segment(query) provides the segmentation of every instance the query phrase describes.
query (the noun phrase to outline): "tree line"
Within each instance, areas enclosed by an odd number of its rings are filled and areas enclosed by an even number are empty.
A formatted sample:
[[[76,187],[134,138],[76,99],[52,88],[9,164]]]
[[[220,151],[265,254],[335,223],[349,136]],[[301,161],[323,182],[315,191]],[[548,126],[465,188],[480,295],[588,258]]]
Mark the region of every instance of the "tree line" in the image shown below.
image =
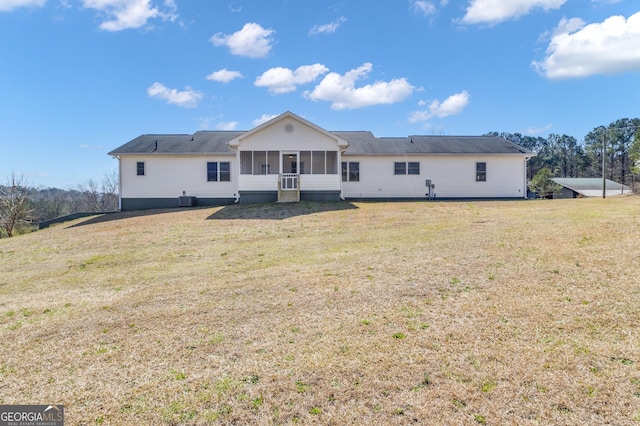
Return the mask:
[[[517,133],[504,133],[492,132],[488,135],[500,136],[532,151],[537,152],[537,156],[530,159],[527,164],[527,177],[530,182],[541,170],[546,169],[552,177],[602,177],[603,147],[603,140],[605,148],[604,152],[605,174],[606,178],[632,187],[636,186],[637,177],[640,172],[638,165],[640,158],[640,118],[623,118],[606,125],[599,126],[590,131],[581,142],[574,137],[564,134],[550,134],[547,138],[528,136]]]
[[[118,207],[118,192],[119,184],[117,171],[111,171],[104,174],[100,180],[91,179],[85,183],[78,185],[77,189],[66,190],[55,188],[34,188],[25,175],[13,173],[0,185],[0,237],[11,237],[17,232],[28,231],[32,228],[31,224],[78,212],[101,212],[116,211]]]

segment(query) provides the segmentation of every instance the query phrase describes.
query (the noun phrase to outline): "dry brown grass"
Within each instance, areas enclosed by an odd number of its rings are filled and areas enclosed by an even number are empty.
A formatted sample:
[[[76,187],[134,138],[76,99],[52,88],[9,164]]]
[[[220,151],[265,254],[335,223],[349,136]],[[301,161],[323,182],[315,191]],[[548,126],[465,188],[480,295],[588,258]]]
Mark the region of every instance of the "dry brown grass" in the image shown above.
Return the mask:
[[[640,420],[640,271],[640,196],[629,198],[507,202],[278,204],[157,212],[82,220],[0,242],[0,404],[65,404],[67,424],[333,424],[337,425],[384,424],[638,424]]]

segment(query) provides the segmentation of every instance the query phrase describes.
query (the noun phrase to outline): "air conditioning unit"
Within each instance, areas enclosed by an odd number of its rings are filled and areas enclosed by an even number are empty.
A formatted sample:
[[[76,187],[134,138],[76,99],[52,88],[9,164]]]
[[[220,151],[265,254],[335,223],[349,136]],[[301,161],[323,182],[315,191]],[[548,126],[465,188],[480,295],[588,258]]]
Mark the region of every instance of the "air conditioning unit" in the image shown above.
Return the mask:
[[[178,199],[178,206],[181,207],[194,207],[196,204],[196,197],[192,196],[179,196]]]

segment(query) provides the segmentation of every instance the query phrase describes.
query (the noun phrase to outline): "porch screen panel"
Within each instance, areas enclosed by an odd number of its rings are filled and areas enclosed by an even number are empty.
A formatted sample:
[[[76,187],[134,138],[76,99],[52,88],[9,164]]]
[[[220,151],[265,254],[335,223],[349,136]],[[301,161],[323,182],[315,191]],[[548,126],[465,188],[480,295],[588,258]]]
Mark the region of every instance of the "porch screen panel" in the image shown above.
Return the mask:
[[[241,174],[252,174],[252,151],[241,151],[240,154],[240,160]]]
[[[267,157],[267,151],[253,151],[253,175],[263,175],[267,174],[268,170]]]
[[[311,166],[312,162],[311,161],[311,151],[301,151],[300,154],[300,173],[303,174],[310,174],[312,173]]]
[[[268,151],[267,154],[267,173],[270,174],[279,174],[279,151]]]
[[[338,172],[337,151],[327,151],[326,154],[326,174],[337,174]]]
[[[325,174],[325,151],[312,151],[312,174]]]

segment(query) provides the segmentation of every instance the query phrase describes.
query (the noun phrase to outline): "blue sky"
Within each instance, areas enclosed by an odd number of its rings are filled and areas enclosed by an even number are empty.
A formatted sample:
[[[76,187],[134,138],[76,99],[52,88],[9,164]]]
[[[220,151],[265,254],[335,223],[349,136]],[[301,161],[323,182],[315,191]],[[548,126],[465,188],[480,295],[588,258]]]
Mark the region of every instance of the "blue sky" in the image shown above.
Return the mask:
[[[626,117],[640,116],[640,5],[637,0],[354,0],[270,0],[192,1],[172,0],[0,0],[0,180],[14,172],[24,174],[34,186],[72,188],[116,169],[118,163],[106,153],[143,133],[192,133],[199,130],[233,129],[247,130],[282,112],[291,111],[328,130],[371,130],[378,136],[403,136],[419,134],[477,135],[495,130],[547,137],[550,133],[567,134],[581,140],[592,128]]]

